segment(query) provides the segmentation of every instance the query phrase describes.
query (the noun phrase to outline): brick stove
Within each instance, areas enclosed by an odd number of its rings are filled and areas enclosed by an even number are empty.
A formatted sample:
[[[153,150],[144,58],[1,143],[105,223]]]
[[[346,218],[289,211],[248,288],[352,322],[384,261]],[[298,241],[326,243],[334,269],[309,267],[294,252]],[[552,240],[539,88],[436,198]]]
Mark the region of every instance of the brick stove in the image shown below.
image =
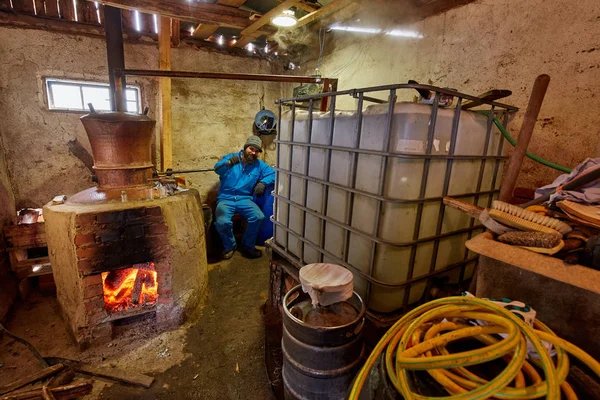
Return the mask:
[[[153,322],[153,329],[162,330],[181,324],[187,311],[195,309],[205,294],[208,278],[202,210],[198,191],[190,190],[163,198],[152,188],[150,150],[154,122],[145,116],[125,113],[95,113],[82,117],[93,151],[98,185],[72,196],[63,204],[47,204],[44,208],[49,254],[57,289],[57,298],[64,316],[78,344],[83,347],[112,339],[114,322],[126,322],[142,315]]]

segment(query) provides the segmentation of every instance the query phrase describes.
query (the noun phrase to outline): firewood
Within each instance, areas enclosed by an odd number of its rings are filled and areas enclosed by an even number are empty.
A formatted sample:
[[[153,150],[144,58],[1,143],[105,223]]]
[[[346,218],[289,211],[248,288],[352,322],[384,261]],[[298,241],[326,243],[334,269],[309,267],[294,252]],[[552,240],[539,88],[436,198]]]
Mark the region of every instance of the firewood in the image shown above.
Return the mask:
[[[71,367],[67,366],[64,370],[50,379],[47,385],[50,388],[52,388],[66,385],[72,382],[75,377],[75,373]]]
[[[52,393],[46,385],[45,384],[42,388],[42,396],[44,400],[56,400],[55,396]]]
[[[75,399],[89,394],[93,388],[92,381],[84,381],[73,384],[49,389],[49,392],[53,395],[56,400],[62,400]],[[0,397],[0,400],[33,400],[44,399],[42,391],[42,388],[39,388],[15,393]]]
[[[30,384],[37,382],[53,375],[60,371],[64,368],[64,364],[57,364],[50,367],[44,369],[24,378],[22,378],[6,386],[0,387],[0,395],[2,395],[16,390]]]
[[[119,289],[123,284],[123,283],[131,271],[128,269],[120,269],[118,270],[114,270],[109,272],[106,277],[105,281],[105,285],[108,289],[115,290]]]

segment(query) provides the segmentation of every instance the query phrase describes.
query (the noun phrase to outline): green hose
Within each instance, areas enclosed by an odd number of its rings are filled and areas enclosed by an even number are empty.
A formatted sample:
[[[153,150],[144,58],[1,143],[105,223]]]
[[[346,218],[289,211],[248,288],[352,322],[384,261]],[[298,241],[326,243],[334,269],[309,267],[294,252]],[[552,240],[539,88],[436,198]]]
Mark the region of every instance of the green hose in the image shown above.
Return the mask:
[[[566,173],[571,173],[572,169],[552,162],[544,159],[528,151],[527,150],[526,154],[529,158],[541,164]],[[514,147],[516,144],[516,140],[512,137],[499,120],[495,117],[493,117],[493,121],[502,134],[510,144]],[[475,111],[484,115],[489,116],[489,112],[485,111]]]

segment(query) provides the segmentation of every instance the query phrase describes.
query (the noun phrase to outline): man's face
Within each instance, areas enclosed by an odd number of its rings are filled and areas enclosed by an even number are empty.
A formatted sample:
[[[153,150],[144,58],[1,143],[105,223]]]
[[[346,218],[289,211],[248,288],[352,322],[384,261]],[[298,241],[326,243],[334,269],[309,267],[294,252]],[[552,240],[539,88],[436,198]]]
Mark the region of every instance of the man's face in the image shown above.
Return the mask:
[[[244,151],[244,156],[246,160],[246,161],[251,162],[255,161],[258,157],[259,149],[253,146],[248,146]]]

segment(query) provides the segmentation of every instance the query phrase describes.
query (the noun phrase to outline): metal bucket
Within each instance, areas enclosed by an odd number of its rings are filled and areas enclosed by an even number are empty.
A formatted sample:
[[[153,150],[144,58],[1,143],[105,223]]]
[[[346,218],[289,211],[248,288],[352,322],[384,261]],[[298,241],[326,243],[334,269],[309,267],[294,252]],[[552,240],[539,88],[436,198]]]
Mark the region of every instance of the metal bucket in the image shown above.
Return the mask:
[[[306,303],[310,304],[310,297],[301,290],[300,284],[287,293],[283,300],[283,337],[282,341],[283,363],[282,373],[283,377],[285,399],[304,399],[308,400],[331,399],[344,399],[356,373],[363,361],[364,347],[362,335],[362,330],[364,323],[365,307],[361,298],[356,292],[345,302],[356,310],[357,314],[355,318],[349,322],[338,326],[316,326],[310,325],[295,317],[290,310],[295,307]]]

